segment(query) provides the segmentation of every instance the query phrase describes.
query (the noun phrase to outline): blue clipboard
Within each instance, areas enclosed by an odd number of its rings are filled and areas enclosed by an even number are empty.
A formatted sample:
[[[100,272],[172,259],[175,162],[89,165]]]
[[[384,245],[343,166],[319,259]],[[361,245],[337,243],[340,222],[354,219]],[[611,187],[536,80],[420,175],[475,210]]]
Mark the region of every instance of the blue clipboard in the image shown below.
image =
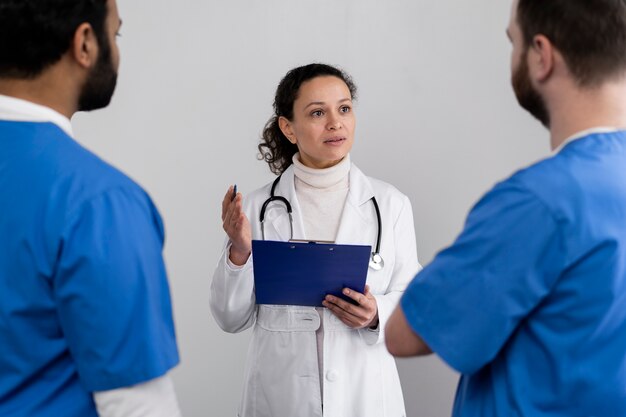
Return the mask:
[[[350,300],[342,294],[343,288],[350,288],[363,294],[364,290],[372,246],[334,244],[308,242],[306,243],[252,240],[252,249],[256,304],[294,305],[305,306],[320,306],[326,295],[330,294]]]

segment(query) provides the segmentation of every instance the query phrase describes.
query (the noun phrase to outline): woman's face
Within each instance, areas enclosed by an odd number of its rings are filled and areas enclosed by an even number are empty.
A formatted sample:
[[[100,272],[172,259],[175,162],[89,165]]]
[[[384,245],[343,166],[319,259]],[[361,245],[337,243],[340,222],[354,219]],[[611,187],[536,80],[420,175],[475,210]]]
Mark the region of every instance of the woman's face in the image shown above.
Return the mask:
[[[325,168],[333,166],[340,162],[350,151],[354,140],[355,117],[353,111],[353,105],[350,90],[342,79],[332,76],[320,76],[302,83],[298,96],[294,103],[294,111],[293,120],[289,120],[283,117],[279,119],[280,128],[288,139],[297,146],[300,154],[300,161],[306,166],[313,168]]]

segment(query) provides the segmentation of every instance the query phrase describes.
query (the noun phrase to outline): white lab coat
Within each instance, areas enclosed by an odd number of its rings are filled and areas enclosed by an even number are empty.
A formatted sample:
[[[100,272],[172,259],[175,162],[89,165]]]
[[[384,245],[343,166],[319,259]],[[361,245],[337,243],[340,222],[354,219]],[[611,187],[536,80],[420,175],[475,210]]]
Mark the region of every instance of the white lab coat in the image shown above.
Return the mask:
[[[381,255],[386,263],[381,271],[368,270],[367,282],[378,304],[379,330],[354,330],[346,326],[327,309],[323,311],[324,353],[323,370],[324,403],[322,411],[315,331],[321,326],[319,316],[314,307],[255,305],[252,256],[241,269],[231,268],[227,262],[229,245],[227,241],[214,274],[210,294],[211,310],[219,326],[227,332],[240,332],[254,325],[253,335],[248,355],[243,394],[238,416],[245,417],[405,417],[405,410],[400,383],[393,357],[387,351],[384,342],[384,327],[406,286],[419,270],[411,204],[408,198],[391,185],[367,177],[353,164],[350,170],[350,186],[336,239],[337,243],[375,245],[377,233],[376,213],[370,198],[376,196],[382,219]],[[289,218],[283,203],[271,203],[265,212],[265,236],[267,240],[287,241],[290,236]],[[306,239],[294,184],[293,166],[284,171],[275,193],[287,198],[293,207],[294,239]],[[271,183],[245,197],[243,206],[252,228],[252,239],[262,239],[259,215],[262,204],[269,197]]]

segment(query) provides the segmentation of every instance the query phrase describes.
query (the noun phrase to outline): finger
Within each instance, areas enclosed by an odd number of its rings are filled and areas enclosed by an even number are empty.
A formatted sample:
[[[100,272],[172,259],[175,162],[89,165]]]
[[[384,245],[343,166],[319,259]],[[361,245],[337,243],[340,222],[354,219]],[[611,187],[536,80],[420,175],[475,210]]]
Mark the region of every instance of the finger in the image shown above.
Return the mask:
[[[227,191],[222,202],[222,220],[224,220],[227,209],[230,204],[232,196],[233,188],[233,186],[230,186]]]
[[[243,215],[241,198],[239,195],[234,201],[230,202],[227,209],[223,220],[225,224],[231,225],[238,220],[242,213]]]
[[[325,300],[322,304],[326,307],[337,317],[343,322],[349,325],[358,325],[359,321],[363,321],[365,318],[359,318],[348,312],[344,310],[340,307],[332,303]]]
[[[232,242],[240,246],[250,247],[250,233],[248,221],[242,207],[241,197],[238,197],[239,201],[234,204],[231,211],[229,212],[225,221],[224,228]]]
[[[237,213],[236,207],[233,203],[227,211],[223,224],[223,228],[231,239],[232,240],[236,240],[237,236],[237,225],[239,221],[239,217],[244,213],[240,213],[242,212]]]
[[[343,293],[360,303],[356,306],[337,297],[334,297],[337,301],[340,307],[344,309],[359,319],[371,320],[372,316],[376,314],[377,310],[377,304],[375,298],[368,292],[367,295],[361,294],[356,291],[345,288]]]
[[[234,200],[226,202],[222,215],[222,220],[226,222],[227,218],[231,218],[234,211],[235,211],[237,204],[237,198]]]
[[[233,208],[231,217],[231,221],[235,224],[240,224],[244,216],[243,209],[242,201],[242,197],[238,195],[235,200],[233,206]]]
[[[339,317],[339,320],[347,326],[354,329],[363,327],[363,325],[359,322],[349,319],[351,318],[346,317],[342,318],[343,317]]]
[[[344,288],[343,290],[343,294],[347,296],[357,302],[359,305],[364,304],[367,302],[367,297],[363,294],[362,294],[357,291],[352,290],[348,288]],[[366,287],[366,293],[367,291],[367,285]]]
[[[239,213],[238,217],[234,215],[233,218],[232,223],[232,227],[234,231],[237,235],[241,235],[241,232],[242,234],[244,228],[245,216],[243,213]]]
[[[230,230],[231,221],[234,210],[234,205],[230,202],[223,214],[223,226],[226,231]]]
[[[365,319],[368,315],[368,311],[360,306],[356,306],[352,304],[337,297],[329,295],[326,297],[326,301],[333,306],[333,309],[339,309],[349,314],[357,319]]]
[[[367,317],[359,317],[352,314],[346,311],[331,303],[326,302],[329,307],[329,310],[343,323],[349,327],[354,329],[363,328],[372,320]]]
[[[364,295],[368,296],[366,295],[370,294],[370,289],[369,285],[366,284],[365,286]]]
[[[376,297],[370,292],[369,288],[366,288],[366,290],[364,294],[366,298],[370,301],[376,302]]]
[[[333,296],[331,295],[327,295],[325,299],[328,302],[335,306],[336,306],[341,309],[352,314],[354,314],[358,308],[358,307],[338,297]]]

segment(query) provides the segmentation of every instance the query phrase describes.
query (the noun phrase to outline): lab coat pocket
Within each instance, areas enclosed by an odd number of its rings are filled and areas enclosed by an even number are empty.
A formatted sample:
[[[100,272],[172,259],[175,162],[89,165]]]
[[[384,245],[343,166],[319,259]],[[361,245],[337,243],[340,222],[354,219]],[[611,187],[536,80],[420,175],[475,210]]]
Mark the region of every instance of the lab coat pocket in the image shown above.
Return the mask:
[[[272,333],[271,337],[274,344],[281,348],[287,348],[293,341],[294,333],[309,332],[315,332],[320,326],[320,320],[319,315],[315,309],[290,306],[260,305],[257,318],[257,322],[260,328]]]
[[[258,311],[257,322],[259,326],[266,330],[274,332],[315,332],[320,326],[320,320],[319,315],[316,310],[312,308],[288,306],[260,305]]]

